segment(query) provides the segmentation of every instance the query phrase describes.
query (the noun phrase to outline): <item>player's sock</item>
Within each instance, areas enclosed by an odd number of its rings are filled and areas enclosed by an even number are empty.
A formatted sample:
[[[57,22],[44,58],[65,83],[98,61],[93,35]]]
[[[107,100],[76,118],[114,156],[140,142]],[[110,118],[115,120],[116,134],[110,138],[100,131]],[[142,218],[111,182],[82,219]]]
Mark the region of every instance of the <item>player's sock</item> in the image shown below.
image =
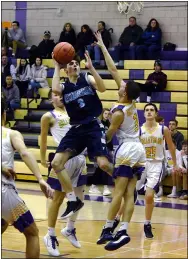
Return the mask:
[[[51,236],[56,236],[55,232],[55,228],[49,227],[48,228],[48,235]]]
[[[126,222],[121,222],[121,225],[118,231],[127,230],[128,228],[128,224],[130,223]]]
[[[76,220],[72,220],[72,217],[75,217],[75,214],[69,218],[68,219],[67,223],[66,228],[71,231],[72,230],[74,229],[75,221]],[[77,216],[77,215],[76,214],[76,216]]]
[[[66,194],[68,200],[71,201],[76,201],[77,200],[74,192],[70,192]]]
[[[173,186],[172,191],[173,194],[176,194],[176,186]]]
[[[115,219],[119,221],[121,216],[120,215],[116,215]]]
[[[107,220],[105,225],[104,228],[112,228],[114,223],[114,220]]]
[[[144,226],[145,225],[151,224],[151,220],[145,220]]]

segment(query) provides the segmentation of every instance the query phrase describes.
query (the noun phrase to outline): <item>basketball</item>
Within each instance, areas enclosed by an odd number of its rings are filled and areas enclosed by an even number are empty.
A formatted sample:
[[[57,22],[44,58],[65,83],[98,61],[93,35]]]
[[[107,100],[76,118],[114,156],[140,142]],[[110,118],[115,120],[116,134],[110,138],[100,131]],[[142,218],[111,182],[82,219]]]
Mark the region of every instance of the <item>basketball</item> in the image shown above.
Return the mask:
[[[74,58],[75,54],[75,50],[72,45],[66,42],[60,42],[62,43],[58,43],[55,47],[53,51],[54,55],[54,58],[58,63],[64,65],[62,64],[67,64]]]

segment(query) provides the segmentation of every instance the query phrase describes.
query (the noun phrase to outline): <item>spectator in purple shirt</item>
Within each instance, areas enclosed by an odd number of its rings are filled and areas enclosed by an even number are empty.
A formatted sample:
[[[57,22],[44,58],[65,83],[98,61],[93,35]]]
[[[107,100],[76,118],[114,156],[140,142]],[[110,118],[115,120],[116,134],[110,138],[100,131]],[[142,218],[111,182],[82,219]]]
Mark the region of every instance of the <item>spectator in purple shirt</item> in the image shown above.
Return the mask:
[[[147,79],[145,84],[143,84],[139,83],[140,88],[142,92],[147,92],[147,102],[150,102],[151,100],[151,96],[152,92],[159,92],[164,91],[165,87],[166,89],[167,81],[167,76],[166,74],[162,72],[162,66],[160,62],[160,60],[156,60],[154,64],[154,72],[150,74],[149,75]],[[140,100],[138,97],[137,101],[139,102]]]

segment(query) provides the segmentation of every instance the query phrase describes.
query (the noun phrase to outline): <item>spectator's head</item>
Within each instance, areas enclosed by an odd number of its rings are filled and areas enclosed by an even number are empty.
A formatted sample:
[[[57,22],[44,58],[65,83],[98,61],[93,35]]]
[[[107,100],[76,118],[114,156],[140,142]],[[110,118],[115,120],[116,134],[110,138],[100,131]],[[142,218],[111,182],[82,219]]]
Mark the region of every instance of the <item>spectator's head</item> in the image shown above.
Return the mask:
[[[129,18],[129,26],[133,27],[134,26],[136,25],[136,18],[132,16],[132,17]]]
[[[156,123],[157,121],[160,125],[164,125],[164,118],[161,116],[157,116],[156,119]]]
[[[48,40],[52,37],[51,36],[50,30],[49,32],[48,30],[44,32],[44,36],[43,38],[44,40]]]
[[[60,108],[64,108],[64,106],[62,100],[62,96],[57,93],[51,91],[53,90],[51,88],[48,95],[48,97],[54,107],[55,108],[59,107]]]
[[[5,122],[6,120],[6,102],[4,97],[2,95],[1,100],[1,114],[2,122]]]
[[[153,31],[159,28],[159,24],[157,20],[153,18],[149,21],[149,22],[147,26],[147,30],[152,31]]]
[[[20,61],[20,66],[22,67],[26,67],[28,63],[27,59],[21,58]]]
[[[186,156],[187,154],[188,156],[188,148],[187,150],[188,144],[188,140],[184,140],[182,143],[182,149]]]
[[[68,32],[69,32],[73,29],[72,24],[68,22],[69,23],[65,23],[64,26],[63,31]]]
[[[162,66],[160,60],[156,60],[154,63],[154,68],[155,72],[160,72],[162,70]]]
[[[1,50],[1,56],[7,56],[7,48],[6,47],[2,47]]]
[[[104,108],[103,111],[102,116],[102,120],[106,121],[107,120],[109,119],[110,115],[110,110],[106,108]]]
[[[35,65],[37,66],[41,66],[42,64],[42,58],[41,57],[37,57],[35,60]]]
[[[8,57],[4,55],[3,55],[1,59],[2,65],[4,65],[4,66],[8,64]]]
[[[144,116],[147,121],[151,121],[155,119],[156,119],[156,118],[158,114],[158,109],[156,105],[152,103],[147,103],[144,108]]]
[[[106,25],[104,21],[99,21],[98,24],[98,31],[103,31],[106,27]]]
[[[90,28],[87,24],[85,24],[81,26],[81,32],[86,33],[92,30]]]
[[[140,88],[139,86],[136,82],[132,81],[128,81],[126,84],[122,79],[121,84],[119,91],[118,90],[119,97],[125,100],[132,101],[132,100],[136,100],[140,95]]]
[[[18,29],[20,25],[18,21],[14,21],[13,20],[12,25],[13,30],[17,30]]]
[[[175,119],[171,120],[169,122],[169,129],[172,133],[173,132],[177,131],[178,123],[179,122]]]
[[[68,77],[75,77],[79,76],[80,72],[80,67],[79,63],[80,61],[78,56],[75,56],[73,60],[69,63],[68,63],[66,68],[65,71],[67,73]]]
[[[11,75],[7,75],[6,78],[6,87],[8,88],[12,86],[13,82],[12,76]]]

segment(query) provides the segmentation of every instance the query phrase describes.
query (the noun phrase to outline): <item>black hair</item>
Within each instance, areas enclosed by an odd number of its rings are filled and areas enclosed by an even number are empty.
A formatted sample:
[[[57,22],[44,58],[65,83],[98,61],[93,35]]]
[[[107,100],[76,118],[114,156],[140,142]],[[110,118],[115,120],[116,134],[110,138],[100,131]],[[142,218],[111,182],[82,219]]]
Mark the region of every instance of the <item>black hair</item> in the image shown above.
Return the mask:
[[[153,103],[147,103],[144,107],[144,112],[146,108],[146,107],[151,106],[153,106],[155,110],[156,114],[158,111],[158,110],[157,106]]]
[[[105,29],[106,25],[104,21],[100,21],[97,23],[101,23]]]
[[[172,121],[176,123],[176,126],[178,126],[178,121],[176,119],[172,119],[168,122],[171,122]]]
[[[18,72],[19,70],[19,74],[23,74],[21,73],[26,71],[25,70],[28,64],[29,64],[27,60],[27,59],[21,58],[20,60],[19,67]],[[25,66],[22,66],[21,64],[21,60],[23,60],[24,59],[26,62]]]
[[[138,84],[138,83],[135,82],[131,80],[127,82],[126,85],[126,91],[128,99],[129,100],[136,100],[140,95],[140,88]]]
[[[152,18],[149,22],[146,29],[148,31],[155,30],[159,29],[159,25],[158,21],[154,18]],[[156,22],[156,27],[154,29],[151,27],[151,23],[154,19]]]
[[[19,28],[20,24],[18,21],[13,21],[12,24],[15,23],[16,23]]]
[[[182,143],[182,147],[184,145],[188,146],[188,140],[184,140]]]
[[[90,25],[85,24],[81,26],[81,32],[83,28],[86,29],[87,33],[89,31],[92,31],[90,27],[88,26]]]
[[[34,63],[36,66],[36,60],[38,57],[41,61],[41,65],[42,65],[42,61],[43,61],[41,57],[40,58],[39,56],[35,58],[35,63]]]
[[[51,88],[48,94],[48,99],[50,100],[52,97],[52,90]]]
[[[129,19],[134,19],[136,22],[136,17],[132,16],[128,19],[131,20]]]

